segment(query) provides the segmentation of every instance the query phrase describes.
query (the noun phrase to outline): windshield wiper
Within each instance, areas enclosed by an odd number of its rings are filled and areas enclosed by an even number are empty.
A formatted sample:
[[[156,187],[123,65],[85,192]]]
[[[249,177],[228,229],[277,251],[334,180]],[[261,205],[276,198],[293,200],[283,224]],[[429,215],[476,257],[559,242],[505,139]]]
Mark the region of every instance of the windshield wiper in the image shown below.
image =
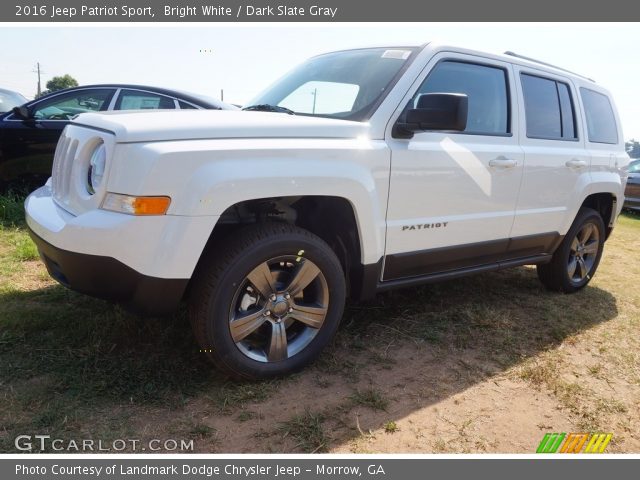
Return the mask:
[[[294,111],[284,107],[267,104],[259,104],[257,105],[253,105],[245,107],[241,110],[252,111],[266,111],[271,112],[286,113],[290,115],[295,115]]]

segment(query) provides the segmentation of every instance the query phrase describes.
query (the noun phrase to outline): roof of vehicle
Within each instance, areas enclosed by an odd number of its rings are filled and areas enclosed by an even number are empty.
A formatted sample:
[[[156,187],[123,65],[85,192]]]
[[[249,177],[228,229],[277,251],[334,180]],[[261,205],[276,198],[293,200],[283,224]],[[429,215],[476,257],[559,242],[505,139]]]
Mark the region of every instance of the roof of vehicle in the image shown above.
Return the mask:
[[[26,97],[19,92],[13,90],[0,87],[0,92],[6,94],[16,95],[26,99]]]
[[[448,44],[441,44],[434,42],[428,42],[421,45],[374,45],[334,51],[321,54],[334,53],[346,51],[373,49],[409,49],[421,51],[428,47],[442,51],[447,51],[447,50],[490,58],[533,68],[545,70],[560,75],[575,77],[595,84],[595,80],[586,76],[546,62],[511,51],[506,51],[501,54],[491,53]]]
[[[132,84],[114,84],[108,83],[106,84],[99,84],[83,85],[53,92],[49,94],[40,97],[35,100],[39,101],[45,98],[63,93],[90,88],[115,88],[140,90],[149,91],[177,98],[206,108],[215,109],[228,109],[235,110],[236,107],[209,96],[182,91],[153,86]]]
[[[481,56],[536,69],[545,71],[567,77],[571,77],[589,83],[595,84],[595,80],[579,73],[573,72],[565,68],[558,66],[508,50],[501,54],[489,53],[465,48],[452,45],[436,44],[433,43],[422,46],[424,47],[430,46],[439,50],[450,50],[468,54]]]

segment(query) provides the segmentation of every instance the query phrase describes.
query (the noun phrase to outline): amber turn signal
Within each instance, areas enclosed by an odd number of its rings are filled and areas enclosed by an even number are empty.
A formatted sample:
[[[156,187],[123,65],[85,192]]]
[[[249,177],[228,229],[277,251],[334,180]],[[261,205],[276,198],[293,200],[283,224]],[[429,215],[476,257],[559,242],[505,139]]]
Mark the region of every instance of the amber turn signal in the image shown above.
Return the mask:
[[[165,215],[171,203],[170,197],[164,196],[138,196],[140,197],[111,193],[107,193],[102,205],[102,209],[122,213],[134,215]]]

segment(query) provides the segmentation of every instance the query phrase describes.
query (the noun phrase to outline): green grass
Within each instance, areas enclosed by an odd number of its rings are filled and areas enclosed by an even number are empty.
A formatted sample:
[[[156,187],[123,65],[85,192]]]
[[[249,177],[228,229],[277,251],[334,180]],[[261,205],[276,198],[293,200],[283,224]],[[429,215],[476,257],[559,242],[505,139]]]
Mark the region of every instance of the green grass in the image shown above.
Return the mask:
[[[27,236],[23,234],[19,234],[14,237],[12,244],[14,250],[12,257],[19,261],[24,261],[37,260],[39,256],[36,246],[32,240]]]
[[[325,415],[318,413],[314,413],[307,410],[303,414],[297,415],[280,425],[279,431],[284,437],[291,436],[296,440],[295,448],[305,453],[318,453],[326,451],[329,441],[324,429]]]
[[[22,225],[24,224],[24,197],[25,196],[10,192],[0,196],[0,225],[4,227],[12,227]]]
[[[387,421],[383,426],[385,433],[391,433],[389,434],[396,433],[399,429],[395,421]]]
[[[246,383],[234,381],[227,382],[217,388],[211,397],[213,404],[217,406],[220,411],[226,413],[230,413],[239,408],[244,408],[247,404],[260,402],[266,400],[278,387],[280,380],[267,381],[251,383]]]
[[[375,410],[386,411],[388,407],[389,402],[380,391],[373,388],[367,388],[369,389],[359,390],[353,393],[349,398],[354,405],[364,406]]]

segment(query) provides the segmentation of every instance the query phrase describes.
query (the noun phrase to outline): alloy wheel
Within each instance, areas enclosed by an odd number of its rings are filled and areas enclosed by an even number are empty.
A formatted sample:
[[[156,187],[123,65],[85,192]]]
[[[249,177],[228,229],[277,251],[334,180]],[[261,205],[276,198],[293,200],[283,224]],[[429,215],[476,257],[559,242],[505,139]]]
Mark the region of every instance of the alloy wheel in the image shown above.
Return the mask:
[[[245,356],[260,362],[275,362],[285,360],[300,352],[309,345],[322,327],[328,312],[329,300],[329,291],[326,279],[321,271],[311,260],[296,256],[282,256],[264,262],[255,267],[240,284],[234,295],[229,315],[229,327],[231,336],[237,347]]]
[[[593,223],[586,223],[581,228],[572,242],[570,249],[567,272],[571,281],[575,283],[579,283],[589,276],[594,266],[600,246],[600,237],[598,229]]]

